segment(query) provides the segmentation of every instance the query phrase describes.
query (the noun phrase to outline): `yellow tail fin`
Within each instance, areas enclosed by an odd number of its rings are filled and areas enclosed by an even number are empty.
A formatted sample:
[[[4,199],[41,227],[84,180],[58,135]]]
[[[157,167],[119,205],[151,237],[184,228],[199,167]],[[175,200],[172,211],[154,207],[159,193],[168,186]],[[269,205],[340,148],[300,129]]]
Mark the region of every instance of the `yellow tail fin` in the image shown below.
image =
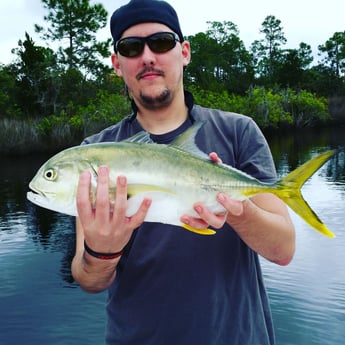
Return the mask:
[[[301,193],[301,189],[304,183],[328,160],[337,152],[335,150],[331,150],[317,156],[308,161],[283,178],[277,183],[277,189],[271,191],[280,198],[295,212],[304,220],[315,229],[324,235],[330,237],[336,237],[320,219],[304,199]]]

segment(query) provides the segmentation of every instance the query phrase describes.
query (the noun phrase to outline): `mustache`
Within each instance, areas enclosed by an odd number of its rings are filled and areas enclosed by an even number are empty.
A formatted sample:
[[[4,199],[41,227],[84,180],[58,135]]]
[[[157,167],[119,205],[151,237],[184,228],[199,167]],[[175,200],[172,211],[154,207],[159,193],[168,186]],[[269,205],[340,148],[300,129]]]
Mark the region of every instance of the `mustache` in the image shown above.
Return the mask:
[[[164,76],[164,72],[160,70],[153,67],[145,67],[144,69],[139,72],[136,76],[137,81],[138,80],[140,79],[148,73],[154,73],[161,76]]]

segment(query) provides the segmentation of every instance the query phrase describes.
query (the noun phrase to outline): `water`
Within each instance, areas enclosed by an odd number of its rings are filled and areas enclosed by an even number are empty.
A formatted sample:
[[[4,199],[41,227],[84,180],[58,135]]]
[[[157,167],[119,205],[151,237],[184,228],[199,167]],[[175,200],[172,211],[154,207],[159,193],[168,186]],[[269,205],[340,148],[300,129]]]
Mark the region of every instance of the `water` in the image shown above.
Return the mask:
[[[327,224],[337,235],[336,239],[321,238],[318,233],[314,232],[299,218],[292,213],[293,219],[297,229],[297,250],[293,261],[288,267],[277,267],[262,261],[270,297],[277,334],[278,344],[291,345],[303,344],[303,345],[343,344],[345,340],[345,285],[344,252],[345,243],[344,228],[344,195],[345,185],[336,185],[324,184],[324,179],[319,176],[312,179],[304,189],[304,195],[307,200],[313,200],[312,204]],[[315,186],[321,186],[317,193]],[[322,207],[317,206],[322,204],[326,204]]]
[[[26,201],[27,184],[37,169],[47,157],[41,156],[2,160],[0,172],[0,188],[1,192],[0,209],[0,270],[1,274],[0,293],[0,345],[35,345],[39,344],[50,345],[73,345],[102,344],[105,320],[104,304],[106,297],[105,293],[97,295],[91,295],[82,291],[73,280],[70,273],[70,262],[74,252],[74,222],[72,218],[39,208]]]
[[[320,217],[336,235],[336,239],[331,239],[321,236],[314,231],[291,211],[291,215],[296,226],[297,246],[295,257],[291,264],[286,267],[279,267],[262,260],[263,269],[270,298],[275,326],[278,345],[332,345],[345,343],[345,250],[345,152],[345,127],[331,131],[318,131],[271,138],[270,145],[277,150],[282,152],[280,159],[276,156],[278,171],[284,174],[294,168],[305,160],[306,155],[330,148],[340,149],[338,155],[334,158],[309,180],[303,188],[304,197]]]
[[[93,295],[83,292],[73,280],[70,273],[70,264],[74,251],[74,222],[72,218],[39,208],[27,201],[25,197],[28,183],[40,165],[48,158],[42,155],[18,158],[2,158],[0,173],[0,270],[1,274],[0,293],[0,345],[75,345],[102,344],[105,320],[104,307],[107,293]],[[277,345],[340,345],[345,341],[345,206],[345,128],[330,130],[288,133],[268,136],[279,174],[283,175],[308,159],[314,153],[330,148],[339,148],[339,154],[310,179],[303,188],[303,194],[320,217],[336,235],[337,239],[329,239],[314,231],[298,217],[291,213],[297,229],[297,250],[293,261],[288,267],[279,267],[262,259],[263,270],[271,303],[276,332]]]

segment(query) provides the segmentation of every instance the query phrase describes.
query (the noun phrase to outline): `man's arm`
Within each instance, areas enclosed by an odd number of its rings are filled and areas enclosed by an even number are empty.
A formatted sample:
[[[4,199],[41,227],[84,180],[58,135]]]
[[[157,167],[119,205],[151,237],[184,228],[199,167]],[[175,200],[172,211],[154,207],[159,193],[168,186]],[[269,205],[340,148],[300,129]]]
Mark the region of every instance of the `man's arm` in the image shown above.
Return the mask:
[[[267,259],[280,265],[288,265],[292,260],[295,250],[295,233],[294,226],[288,212],[288,209],[284,202],[274,195],[269,193],[262,193],[242,202],[234,201],[226,195],[219,195],[220,201],[228,211],[227,221],[234,229],[246,244],[255,251]]]

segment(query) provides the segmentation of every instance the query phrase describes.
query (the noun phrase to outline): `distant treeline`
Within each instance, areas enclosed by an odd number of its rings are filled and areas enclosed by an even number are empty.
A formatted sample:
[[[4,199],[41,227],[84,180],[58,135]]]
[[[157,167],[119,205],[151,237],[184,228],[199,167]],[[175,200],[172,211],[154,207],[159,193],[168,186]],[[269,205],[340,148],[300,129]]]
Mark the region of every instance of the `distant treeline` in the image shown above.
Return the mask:
[[[122,80],[116,77],[109,65],[104,64],[104,58],[109,56],[110,39],[104,42],[97,41],[97,31],[107,25],[107,12],[101,4],[92,5],[89,1],[41,0],[48,12],[46,28],[35,25],[35,29],[48,44],[54,42],[69,42],[67,46],[61,46],[55,51],[50,48],[36,45],[28,32],[13,50],[16,59],[8,65],[0,65],[0,128],[1,152],[28,152],[40,149],[53,150],[79,143],[82,137],[118,121],[131,111]],[[237,26],[231,22],[208,22],[209,30],[185,38],[191,42],[192,52],[192,61],[185,71],[185,87],[192,91],[197,103],[206,106],[242,113],[253,117],[261,128],[301,127],[316,126],[322,124],[345,124],[345,32],[337,32],[325,42],[318,46],[320,61],[314,62],[311,48],[307,43],[301,42],[298,49],[283,49],[286,40],[279,19],[268,15],[263,22],[260,34],[262,38],[254,41],[248,49],[240,38]],[[69,18],[74,18],[71,28]]]

